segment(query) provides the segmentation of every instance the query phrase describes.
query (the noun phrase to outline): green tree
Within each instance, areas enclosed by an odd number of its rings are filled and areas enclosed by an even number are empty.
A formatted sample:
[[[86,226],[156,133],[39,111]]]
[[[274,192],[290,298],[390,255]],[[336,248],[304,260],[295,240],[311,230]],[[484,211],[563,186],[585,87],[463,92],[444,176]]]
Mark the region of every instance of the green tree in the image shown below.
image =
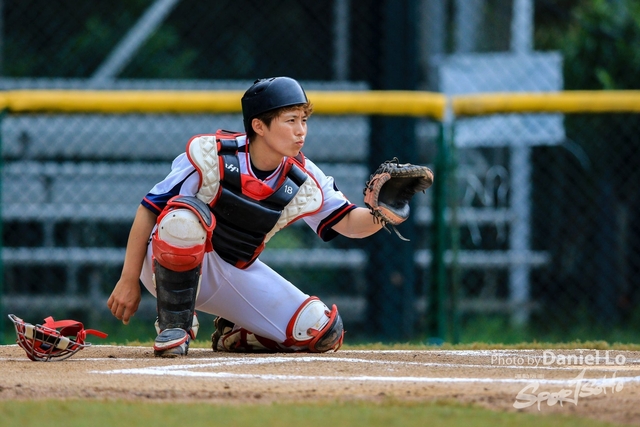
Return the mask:
[[[640,152],[636,136],[640,128],[640,119],[637,114],[600,114],[596,115],[566,115],[565,126],[568,139],[581,148],[589,160],[579,168],[571,167],[572,160],[561,161],[563,153],[556,150],[545,152],[539,164],[551,165],[563,171],[553,183],[557,190],[547,189],[541,190],[550,194],[554,191],[563,193],[557,202],[559,215],[548,222],[555,222],[558,229],[567,230],[557,242],[558,246],[571,244],[571,238],[584,243],[575,253],[580,253],[579,268],[568,274],[560,269],[553,273],[573,295],[587,295],[594,305],[589,308],[602,322],[620,320],[620,315],[631,314],[631,301],[638,299],[637,287],[631,286],[640,271],[640,199],[638,195]],[[583,0],[573,3],[567,11],[554,9],[557,26],[542,25],[537,31],[536,38],[537,48],[560,50],[563,54],[565,90],[627,90],[640,88],[640,5],[637,0]],[[560,258],[570,251],[565,248],[558,251]]]
[[[566,89],[602,89],[607,90],[636,89],[640,88],[640,19],[640,2],[633,0],[592,0],[581,3],[574,11],[572,20],[565,36],[561,40],[560,46],[565,58]]]
[[[137,19],[149,4],[149,0],[115,0],[108,2],[88,2],[81,0],[58,0],[47,7],[35,2],[19,0],[4,0],[4,30],[3,75],[13,77],[89,77]],[[104,7],[95,7],[101,3]]]

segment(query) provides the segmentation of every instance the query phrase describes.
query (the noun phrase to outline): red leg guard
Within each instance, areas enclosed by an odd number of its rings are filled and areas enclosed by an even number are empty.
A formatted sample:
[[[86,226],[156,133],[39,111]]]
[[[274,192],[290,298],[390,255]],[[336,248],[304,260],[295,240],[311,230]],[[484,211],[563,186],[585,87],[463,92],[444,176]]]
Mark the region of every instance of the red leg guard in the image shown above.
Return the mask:
[[[178,272],[182,272],[194,269],[202,263],[205,251],[205,244],[195,246],[186,248],[174,246],[164,241],[159,239],[157,231],[153,236],[152,241],[152,245],[153,255],[159,264],[168,269]]]

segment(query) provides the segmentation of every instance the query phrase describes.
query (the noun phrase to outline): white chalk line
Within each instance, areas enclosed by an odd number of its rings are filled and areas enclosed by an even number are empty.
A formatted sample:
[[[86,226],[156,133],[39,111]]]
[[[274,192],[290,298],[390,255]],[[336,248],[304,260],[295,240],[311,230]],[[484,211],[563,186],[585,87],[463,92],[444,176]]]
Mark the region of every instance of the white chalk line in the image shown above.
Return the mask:
[[[273,357],[249,358],[226,360],[221,360],[218,358],[196,359],[195,363],[157,367],[158,369],[167,370],[176,370],[200,368],[212,368],[228,366],[269,364],[276,363],[301,362],[305,363],[312,362],[321,362],[362,363],[367,364],[413,366],[445,368],[501,369],[499,368],[514,369],[562,370],[581,370],[585,367],[581,365],[563,366],[508,365],[493,364],[489,365],[479,364],[463,364],[431,362],[392,361],[386,360],[372,360],[355,358],[333,357],[323,357],[305,356],[287,357],[271,356]],[[610,366],[606,367],[598,366],[590,366],[589,370],[594,371],[598,370],[609,371],[613,369],[620,371],[625,371],[640,370],[640,367]],[[101,360],[99,359],[76,359],[79,360]],[[106,360],[115,360],[113,359],[103,359]]]
[[[565,366],[541,366],[486,364],[466,364],[423,362],[370,360],[357,358],[297,356],[290,357],[264,357],[220,360],[220,358],[197,359],[196,363],[176,365],[102,371],[90,371],[96,374],[118,374],[131,375],[172,376],[198,378],[213,378],[294,381],[361,381],[431,383],[498,383],[529,384],[533,383],[544,384],[576,384],[575,380],[532,378],[502,378],[418,377],[354,376],[313,376],[262,374],[242,374],[227,372],[199,372],[192,369],[294,362],[315,362],[354,363],[419,366],[426,367],[488,369],[502,368],[511,369],[564,370],[581,370],[587,367],[591,372],[605,369],[600,366],[586,366],[581,365]],[[430,350],[423,351],[407,350],[347,350],[340,353],[371,354],[390,354],[429,353],[456,356],[478,356],[489,357],[499,355],[520,356],[524,354],[539,353],[540,350]],[[585,379],[581,381],[603,386],[640,382],[640,376],[632,377],[608,377],[598,379]],[[75,361],[94,361],[127,362],[141,359],[125,358],[76,358]],[[616,371],[628,371],[639,369],[623,366],[615,366]],[[7,360],[24,360],[15,358],[0,358],[0,361]],[[637,359],[626,359],[629,363],[637,362]],[[119,347],[107,345],[105,347]],[[609,371],[613,368],[607,367]]]
[[[214,367],[223,365],[292,362],[298,361],[309,362],[336,361],[381,364],[415,365],[429,367],[439,367],[491,369],[499,368],[514,369],[578,370],[582,370],[586,367],[591,370],[640,370],[640,359],[626,358],[624,365],[611,364],[607,365],[602,364],[590,365],[573,364],[561,365],[557,364],[548,365],[516,363],[510,364],[501,362],[486,364],[466,364],[427,362],[385,361],[325,356],[327,357],[301,357],[297,355],[291,355],[290,357],[272,356],[250,359],[239,359],[220,361],[220,357],[191,359],[195,362],[204,361],[216,361],[209,365],[198,364],[198,366],[207,366]],[[432,354],[466,357],[470,356],[496,358],[496,357],[516,359],[533,353],[536,360],[540,361],[541,355],[535,354],[543,350],[533,349],[514,350],[510,349],[496,349],[494,350],[340,350],[341,354]],[[67,360],[82,361],[124,361],[141,360],[137,358],[127,358],[113,357],[103,358],[77,357]],[[594,352],[594,349],[569,349],[565,350],[556,350],[559,354],[580,351]],[[211,352],[210,349],[193,348],[190,353],[203,352]],[[20,361],[25,359],[19,358],[4,358],[0,357],[0,361]],[[122,346],[105,344],[107,345],[99,345],[100,348],[121,348]],[[143,346],[127,346],[127,348],[140,349],[148,349]],[[0,346],[1,347],[17,347],[17,344]],[[194,365],[183,365],[190,368]],[[629,364],[638,366],[626,366]],[[181,365],[173,365],[179,368]]]
[[[581,370],[586,367],[582,365],[561,366],[529,365],[473,364],[465,364],[430,362],[394,361],[386,360],[373,360],[356,358],[334,357],[302,356],[285,357],[283,356],[270,356],[272,357],[248,358],[225,360],[219,358],[198,359],[196,363],[159,367],[160,369],[169,370],[175,369],[175,370],[199,368],[211,368],[227,366],[250,365],[295,362],[326,362],[357,363],[387,365],[415,366],[443,368],[505,369],[527,369],[550,370]],[[640,370],[640,366],[633,367],[621,365],[609,366],[596,366],[588,366],[588,370],[595,371],[600,370],[605,371],[609,371],[613,369],[620,371],[627,371]],[[198,363],[202,361],[206,363]]]
[[[355,382],[388,382],[411,383],[481,383],[490,384],[500,383],[527,384],[531,383],[569,385],[576,384],[576,380],[548,379],[474,378],[444,377],[392,377],[370,376],[312,376],[290,375],[260,374],[242,374],[223,372],[161,371],[145,368],[128,370],[130,374],[161,376],[195,377],[200,378],[244,379],[274,381],[332,381]],[[606,378],[598,379],[582,379],[581,383],[589,383],[601,386],[615,386],[622,383],[640,382],[640,377],[622,377]],[[117,372],[99,372],[93,371],[93,373],[111,374]]]
[[[484,365],[463,365],[411,362],[383,361],[374,361],[362,359],[331,357],[311,357],[291,357],[247,358],[206,363],[186,364],[142,368],[120,369],[104,371],[90,371],[90,373],[112,375],[116,374],[130,375],[170,376],[199,378],[249,379],[271,381],[337,381],[360,382],[373,381],[384,382],[421,383],[498,383],[529,384],[533,383],[544,384],[558,384],[567,385],[576,384],[576,380],[567,379],[501,378],[472,378],[450,377],[382,376],[334,376],[259,374],[246,374],[226,372],[206,372],[196,371],[192,369],[224,367],[246,365],[255,365],[292,362],[323,362],[346,363],[360,363],[394,365],[414,365],[442,367],[488,367]],[[613,375],[609,379],[606,375],[602,378],[592,379],[586,378],[580,381],[601,386],[614,386],[618,384],[640,382],[640,376],[630,377],[617,377]]]

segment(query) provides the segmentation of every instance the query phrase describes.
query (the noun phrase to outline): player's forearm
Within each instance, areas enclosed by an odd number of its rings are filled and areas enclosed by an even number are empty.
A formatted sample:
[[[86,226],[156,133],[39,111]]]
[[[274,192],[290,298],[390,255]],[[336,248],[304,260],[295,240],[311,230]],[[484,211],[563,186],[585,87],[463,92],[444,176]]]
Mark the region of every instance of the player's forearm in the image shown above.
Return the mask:
[[[334,230],[343,235],[350,238],[365,238],[377,232],[382,228],[381,224],[375,222],[373,217],[368,209],[359,207],[349,212],[338,224],[333,227]]]
[[[129,236],[127,244],[125,258],[121,278],[137,281],[140,275],[146,254],[149,236],[156,222],[156,215],[140,205],[136,214]]]

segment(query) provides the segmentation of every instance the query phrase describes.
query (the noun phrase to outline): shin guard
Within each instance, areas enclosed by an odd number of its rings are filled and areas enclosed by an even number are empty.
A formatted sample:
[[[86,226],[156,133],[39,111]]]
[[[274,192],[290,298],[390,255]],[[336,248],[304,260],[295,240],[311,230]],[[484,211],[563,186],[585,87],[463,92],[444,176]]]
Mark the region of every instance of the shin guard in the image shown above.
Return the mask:
[[[158,218],[158,225],[152,239],[154,282],[157,294],[158,324],[160,331],[176,328],[182,329],[191,335],[192,324],[196,300],[200,282],[201,268],[203,257],[210,243],[211,233],[215,225],[215,220],[208,208],[204,203],[194,197],[184,196],[176,196],[169,201],[166,208]]]
[[[161,331],[172,328],[179,328],[189,332],[191,331],[200,278],[200,265],[190,270],[179,272],[173,271],[164,267],[156,261],[154,261],[155,279],[157,298],[158,320],[158,326]]]

